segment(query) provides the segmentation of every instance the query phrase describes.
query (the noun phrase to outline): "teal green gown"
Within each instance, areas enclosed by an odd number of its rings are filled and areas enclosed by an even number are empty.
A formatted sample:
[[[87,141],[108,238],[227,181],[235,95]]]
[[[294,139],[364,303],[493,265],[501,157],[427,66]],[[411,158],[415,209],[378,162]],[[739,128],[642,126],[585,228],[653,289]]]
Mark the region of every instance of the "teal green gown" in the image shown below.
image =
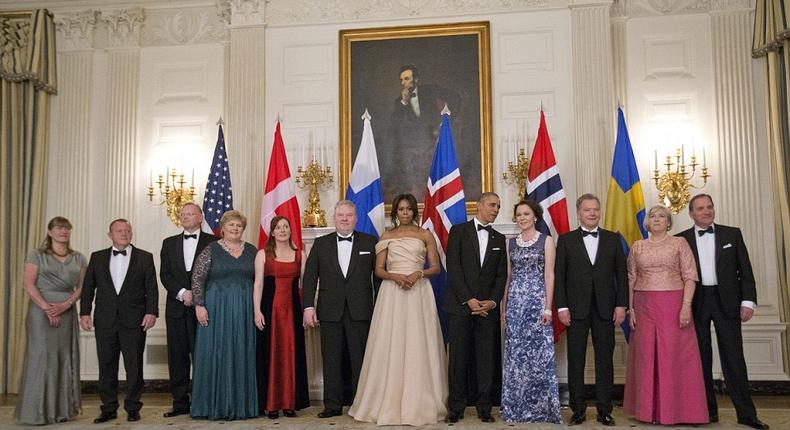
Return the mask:
[[[192,286],[194,304],[205,306],[208,312],[208,324],[205,328],[198,323],[195,344],[191,414],[192,418],[205,418],[213,420],[247,419],[258,416],[256,369],[256,328],[254,324],[252,299],[254,276],[254,261],[257,250],[252,244],[245,243],[241,256],[237,259],[224,250],[218,241],[207,246],[198,257],[193,268]]]

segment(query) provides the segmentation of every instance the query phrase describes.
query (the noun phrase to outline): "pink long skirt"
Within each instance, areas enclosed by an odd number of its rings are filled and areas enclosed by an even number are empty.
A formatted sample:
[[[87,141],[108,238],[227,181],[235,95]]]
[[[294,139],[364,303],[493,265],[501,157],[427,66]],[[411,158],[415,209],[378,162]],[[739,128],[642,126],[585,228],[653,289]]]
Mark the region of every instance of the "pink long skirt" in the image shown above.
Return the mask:
[[[640,421],[664,424],[701,424],[709,421],[699,349],[693,321],[684,329],[679,328],[679,316],[683,295],[681,290],[668,291],[634,291],[634,303],[637,325],[630,338],[624,400],[624,411]]]

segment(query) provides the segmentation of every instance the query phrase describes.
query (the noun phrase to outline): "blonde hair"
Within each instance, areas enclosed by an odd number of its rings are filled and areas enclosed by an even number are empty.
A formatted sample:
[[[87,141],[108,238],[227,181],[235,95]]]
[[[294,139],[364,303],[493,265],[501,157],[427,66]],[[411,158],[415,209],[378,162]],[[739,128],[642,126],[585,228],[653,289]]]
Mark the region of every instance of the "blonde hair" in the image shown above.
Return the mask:
[[[233,220],[237,220],[241,222],[243,229],[246,229],[247,223],[247,218],[240,211],[236,210],[232,210],[225,212],[222,216],[220,220],[220,229],[223,229],[225,225],[229,222]]]
[[[48,232],[52,230],[57,227],[64,227],[68,229],[68,230],[72,230],[73,227],[71,223],[67,218],[60,216],[54,216],[49,222],[47,226]],[[39,247],[39,250],[45,253],[54,254],[54,251],[52,245],[52,239],[50,235],[47,235],[45,239]],[[70,243],[66,243],[67,251],[69,254],[75,251],[70,247]]]
[[[673,224],[672,219],[672,215],[669,209],[666,206],[658,204],[653,206],[649,209],[643,222],[643,226],[646,231],[649,231],[649,219],[652,214],[656,212],[660,212],[664,214],[667,219],[668,223],[667,231],[671,230]]]

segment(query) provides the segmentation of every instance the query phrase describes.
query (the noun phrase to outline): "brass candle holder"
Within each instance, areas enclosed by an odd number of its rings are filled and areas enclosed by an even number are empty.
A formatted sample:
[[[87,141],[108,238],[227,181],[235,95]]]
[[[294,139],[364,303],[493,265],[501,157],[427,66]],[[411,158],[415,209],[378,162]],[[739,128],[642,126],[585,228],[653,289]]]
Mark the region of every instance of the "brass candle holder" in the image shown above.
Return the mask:
[[[300,188],[309,188],[309,205],[303,212],[303,227],[326,227],[327,225],[325,210],[321,208],[319,190],[330,185],[334,181],[331,166],[321,166],[317,160],[313,159],[305,169],[303,166],[298,166],[295,181]]]
[[[505,171],[502,174],[502,181],[510,185],[515,184],[518,188],[519,200],[524,200],[526,196],[526,185],[528,176],[528,172],[530,163],[530,159],[526,156],[525,149],[518,149],[518,154],[515,161],[508,161]]]
[[[691,188],[699,189],[704,188],[710,176],[705,154],[703,149],[703,161],[699,177],[703,180],[701,186],[691,183],[697,173],[696,169],[698,165],[696,154],[691,154],[690,163],[686,163],[683,146],[675,150],[675,155],[666,155],[664,163],[665,171],[659,173],[657,150],[655,154],[655,164],[652,178],[658,191],[659,199],[670,209],[673,214],[677,214],[686,207],[691,197],[690,192]]]
[[[149,185],[146,192],[150,202],[153,202],[158,190],[160,201],[153,205],[158,205],[165,206],[168,218],[178,227],[181,227],[179,214],[181,209],[185,204],[193,201],[195,195],[194,178],[194,172],[193,170],[190,187],[186,185],[185,175],[177,172],[175,168],[171,170],[168,167],[164,175],[159,174],[156,182],[153,181],[153,173],[149,178]]]

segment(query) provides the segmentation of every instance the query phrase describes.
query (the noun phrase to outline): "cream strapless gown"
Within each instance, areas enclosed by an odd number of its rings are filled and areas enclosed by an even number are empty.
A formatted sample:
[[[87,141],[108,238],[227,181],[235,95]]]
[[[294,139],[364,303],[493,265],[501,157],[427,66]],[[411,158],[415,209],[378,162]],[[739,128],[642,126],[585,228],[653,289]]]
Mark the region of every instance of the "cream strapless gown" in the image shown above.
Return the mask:
[[[447,358],[432,288],[428,279],[422,278],[408,292],[400,288],[392,281],[386,280],[382,282],[375,305],[362,368],[354,402],[348,413],[358,421],[372,422],[381,425],[409,425],[418,426],[436,423],[446,418],[448,393]],[[426,248],[422,240],[415,238],[398,238],[380,241],[376,246],[376,253],[387,250],[387,270],[391,272],[409,274],[424,267]]]

